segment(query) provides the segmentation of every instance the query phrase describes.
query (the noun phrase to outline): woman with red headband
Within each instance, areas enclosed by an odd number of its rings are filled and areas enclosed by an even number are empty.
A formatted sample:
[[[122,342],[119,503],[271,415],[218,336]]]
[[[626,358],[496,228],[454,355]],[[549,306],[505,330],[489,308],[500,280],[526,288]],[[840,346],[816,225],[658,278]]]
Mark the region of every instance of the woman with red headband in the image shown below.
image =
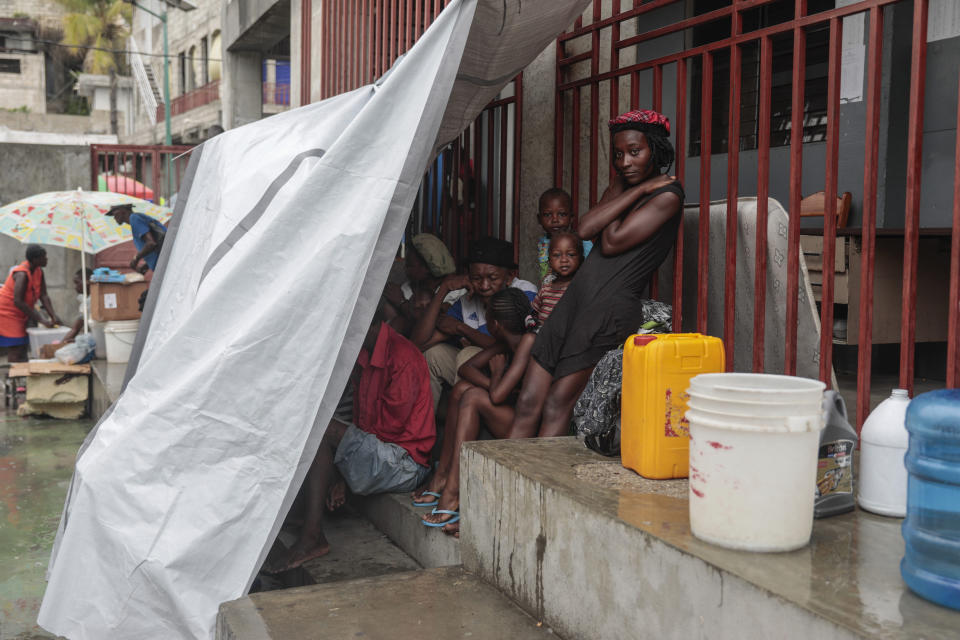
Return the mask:
[[[615,178],[597,205],[581,218],[578,233],[583,240],[592,240],[595,246],[537,336],[517,404],[510,437],[556,436],[568,434],[574,406],[598,360],[606,353],[621,344],[636,330],[642,319],[642,298],[653,274],[673,248],[681,219],[684,191],[675,177],[668,175],[675,155],[669,139],[669,119],[654,111],[642,110],[625,113],[609,122]]]

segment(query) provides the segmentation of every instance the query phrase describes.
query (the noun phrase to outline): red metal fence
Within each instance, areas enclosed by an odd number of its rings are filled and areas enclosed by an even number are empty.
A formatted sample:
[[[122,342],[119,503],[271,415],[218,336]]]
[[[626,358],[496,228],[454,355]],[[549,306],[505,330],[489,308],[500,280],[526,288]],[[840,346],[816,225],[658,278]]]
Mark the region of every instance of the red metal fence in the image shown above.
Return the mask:
[[[135,197],[151,200],[158,204],[171,205],[171,194],[176,194],[179,190],[182,178],[189,161],[189,155],[183,155],[193,147],[186,146],[95,145],[91,147],[91,190],[100,190],[102,184],[104,190],[116,191]],[[104,266],[127,270],[129,261],[137,253],[131,241],[103,251],[96,256],[95,267]]]
[[[442,237],[457,259],[465,253],[467,241],[480,235],[492,235],[511,240],[516,239],[519,226],[520,145],[522,98],[522,79],[519,75],[479,116],[461,136],[444,150],[425,177],[411,220],[410,232],[429,231]],[[410,48],[451,0],[334,0],[322,3],[320,48],[322,53],[320,75],[321,98],[327,98],[366,85],[381,77],[402,54]]]
[[[814,136],[824,136],[826,147],[823,188],[827,195],[823,227],[823,265],[833,265],[836,247],[842,29],[844,17],[866,15],[865,159],[861,234],[863,268],[860,289],[859,323],[857,424],[869,413],[878,196],[878,171],[884,20],[884,9],[902,0],[864,0],[841,7],[815,0],[706,0],[688,3],[676,0],[612,0],[612,13],[601,13],[600,2],[557,41],[556,147],[555,180],[561,186],[565,180],[576,202],[596,203],[608,173],[599,165],[604,143],[599,131],[602,99],[608,101],[611,117],[621,105],[621,95],[630,95],[630,106],[661,110],[668,97],[675,108],[676,176],[683,181],[691,162],[699,161],[698,295],[696,309],[682,309],[683,229],[675,253],[674,328],[680,328],[684,313],[696,313],[696,329],[707,333],[707,308],[708,292],[710,173],[714,145],[725,143],[727,220],[726,232],[723,336],[730,368],[735,346],[736,289],[737,197],[757,195],[753,369],[763,371],[767,256],[767,198],[770,187],[771,119],[775,118],[790,149],[788,254],[787,258],[785,374],[796,373],[803,147]],[[906,194],[900,348],[900,386],[913,392],[922,148],[927,40],[928,0],[912,2],[913,22],[907,137]],[[960,138],[954,184],[947,366],[947,385],[960,383]],[[833,367],[834,269],[824,267],[821,306],[820,378],[829,384]],[[822,100],[824,91],[814,95],[806,56],[823,55],[826,65],[824,110],[810,117],[811,103]],[[756,193],[739,193],[741,149],[757,149]],[[787,57],[792,81],[773,96],[775,48],[778,62]],[[728,114],[714,113],[714,91],[728,91],[715,78],[729,78]],[[651,12],[674,6],[677,19],[650,23]],[[649,55],[653,41],[662,43],[674,37],[674,53]],[[756,72],[748,88],[745,75],[748,57]],[[811,133],[810,125],[826,118],[825,132]],[[755,108],[743,101],[746,90],[755,91]],[[583,171],[588,171],[586,199],[580,193]],[[775,99],[786,105],[772,114]],[[650,97],[640,104],[641,87]],[[718,72],[720,65],[729,69],[727,77]],[[824,45],[814,51],[809,45],[815,41]]]
[[[91,190],[99,190],[101,178],[115,182],[123,187],[125,194],[146,199],[152,199],[155,203],[169,205],[171,195],[177,193],[183,175],[189,161],[189,156],[183,155],[193,147],[180,145],[168,146],[117,145],[95,144],[90,146],[91,159]],[[111,176],[118,176],[120,180],[114,180]],[[152,194],[153,198],[143,198]]]

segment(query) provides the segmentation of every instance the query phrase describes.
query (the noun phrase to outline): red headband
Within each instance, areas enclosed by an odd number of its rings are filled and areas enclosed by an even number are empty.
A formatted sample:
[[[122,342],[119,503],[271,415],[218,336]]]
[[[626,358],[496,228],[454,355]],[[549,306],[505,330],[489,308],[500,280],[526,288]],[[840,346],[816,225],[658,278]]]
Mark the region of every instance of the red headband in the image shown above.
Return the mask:
[[[665,116],[657,112],[650,110],[634,110],[622,114],[613,119],[609,120],[608,125],[611,128],[617,125],[634,123],[641,124],[657,125],[663,127],[669,135],[670,127],[669,119]]]

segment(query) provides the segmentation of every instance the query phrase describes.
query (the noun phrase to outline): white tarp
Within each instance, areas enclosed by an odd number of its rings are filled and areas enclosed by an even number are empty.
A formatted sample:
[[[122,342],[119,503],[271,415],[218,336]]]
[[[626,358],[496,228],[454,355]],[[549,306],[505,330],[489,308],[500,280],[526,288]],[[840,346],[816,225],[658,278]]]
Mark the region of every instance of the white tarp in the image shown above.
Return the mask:
[[[49,631],[70,638],[202,638],[212,636],[218,604],[246,593],[299,487],[348,376],[398,244],[425,167],[438,146],[454,136],[585,7],[586,0],[455,0],[381,83],[223,133],[194,152],[185,190],[158,271],[160,285],[153,288],[127,388],[85,444],[77,463],[52,559],[38,623]]]

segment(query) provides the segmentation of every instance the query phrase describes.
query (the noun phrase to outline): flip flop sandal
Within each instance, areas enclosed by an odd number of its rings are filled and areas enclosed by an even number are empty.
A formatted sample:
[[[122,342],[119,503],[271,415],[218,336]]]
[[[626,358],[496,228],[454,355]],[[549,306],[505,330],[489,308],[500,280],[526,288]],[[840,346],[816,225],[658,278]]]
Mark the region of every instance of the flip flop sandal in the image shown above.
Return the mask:
[[[421,493],[421,496],[426,495],[434,496],[437,499],[431,502],[419,502],[415,500],[412,501],[412,505],[415,507],[435,507],[438,505],[441,494],[436,492],[430,491],[425,491]]]
[[[458,522],[460,519],[459,511],[438,509],[434,508],[430,513],[435,515],[442,514],[451,515],[452,517],[442,522],[435,523],[422,520],[423,525],[434,528],[439,528],[452,523]]]

